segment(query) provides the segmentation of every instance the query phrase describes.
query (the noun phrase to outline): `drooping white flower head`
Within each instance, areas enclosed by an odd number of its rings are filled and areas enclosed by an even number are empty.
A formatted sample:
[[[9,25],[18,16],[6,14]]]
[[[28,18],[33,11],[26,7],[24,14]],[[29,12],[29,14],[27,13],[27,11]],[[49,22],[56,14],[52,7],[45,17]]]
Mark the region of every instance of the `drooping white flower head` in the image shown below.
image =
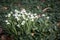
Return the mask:
[[[32,15],[31,13],[31,19],[35,18],[34,17],[33,13]]]
[[[20,25],[18,23],[17,26],[18,27],[20,28]]]
[[[18,17],[21,17],[23,15],[19,14],[18,13]]]
[[[15,18],[16,18],[18,22],[20,20],[20,18],[16,16]]]
[[[35,19],[31,19],[32,23],[34,20]]]
[[[42,16],[47,16],[44,14],[42,14]]]
[[[26,11],[27,10],[23,9],[22,8],[21,13],[26,13]]]
[[[27,21],[28,19],[29,18],[24,19]]]
[[[30,12],[26,14],[29,15],[27,16],[31,15],[31,12]]]
[[[33,14],[36,16],[37,14],[38,13]]]
[[[9,17],[12,15],[9,13],[8,16]]]
[[[35,16],[35,18],[38,18],[38,16]]]
[[[7,24],[10,24],[8,21]]]
[[[22,21],[21,25],[24,25],[25,23],[25,21]]]
[[[15,13],[20,13],[20,11],[19,11],[16,9],[15,8]]]
[[[5,20],[6,23],[9,24],[11,24],[7,21],[9,20]]]
[[[12,10],[10,13],[13,14]]]
[[[23,19],[26,19],[24,14],[22,15]]]
[[[8,22],[8,20],[5,20],[5,22]]]
[[[45,17],[48,19],[49,19],[49,17]]]

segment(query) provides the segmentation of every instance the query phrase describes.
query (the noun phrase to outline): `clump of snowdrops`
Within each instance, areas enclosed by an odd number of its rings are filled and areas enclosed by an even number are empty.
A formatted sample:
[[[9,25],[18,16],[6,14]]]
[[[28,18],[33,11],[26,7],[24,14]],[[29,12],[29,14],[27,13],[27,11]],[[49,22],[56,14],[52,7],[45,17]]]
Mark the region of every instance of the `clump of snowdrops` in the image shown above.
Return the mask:
[[[15,9],[13,13],[12,11],[6,15],[7,19],[6,21],[5,19],[6,24],[11,27],[12,28],[11,31],[16,32],[17,35],[17,32],[16,27],[23,31],[25,31],[25,29],[28,34],[33,25],[35,25],[35,23],[38,19],[38,15],[36,13],[34,14],[30,12],[28,14],[25,9],[23,9],[20,11],[19,11]],[[7,28],[11,29],[9,27]]]
[[[20,11],[16,9],[13,11],[12,11],[6,15],[4,16],[8,19],[5,20],[6,24],[6,28],[9,33],[22,36],[25,34],[25,35],[28,34],[26,35],[30,34],[32,36],[36,35],[35,34],[34,30],[37,31],[39,32],[37,32],[40,37],[41,35],[40,36],[41,33],[46,36],[48,35],[44,34],[46,30],[47,31],[54,32],[51,30],[54,30],[50,28],[53,26],[51,22],[49,20],[50,17],[48,16],[46,16],[46,14],[39,15],[36,13],[28,12],[27,13],[25,9],[23,9]],[[53,37],[55,35],[54,33]],[[20,39],[22,40],[24,38]],[[50,23],[49,24],[49,22],[50,22]],[[56,27],[55,26],[55,28],[56,28]],[[48,34],[48,33],[47,32],[47,34]],[[43,37],[44,37],[44,36],[43,35]]]

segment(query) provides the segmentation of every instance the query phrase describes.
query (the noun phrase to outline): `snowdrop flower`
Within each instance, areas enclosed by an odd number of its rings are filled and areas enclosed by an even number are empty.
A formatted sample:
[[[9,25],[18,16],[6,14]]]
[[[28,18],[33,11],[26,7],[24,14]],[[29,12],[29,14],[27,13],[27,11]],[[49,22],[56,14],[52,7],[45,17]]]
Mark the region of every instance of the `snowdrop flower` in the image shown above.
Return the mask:
[[[27,21],[29,19],[24,19]]]
[[[31,15],[31,12],[29,12],[28,15]]]
[[[31,19],[34,19],[36,17],[32,16],[31,15]]]
[[[17,15],[20,17],[21,17],[21,14]]]
[[[30,16],[26,16],[29,18],[30,18]]]
[[[26,13],[26,11],[27,10],[23,9],[22,8],[21,13]]]
[[[42,14],[42,16],[45,16],[45,14]]]
[[[19,24],[16,26],[20,28],[20,25]]]
[[[19,11],[16,9],[15,8],[15,13],[20,13],[20,11]]]
[[[16,16],[15,19],[16,18],[18,22],[19,20],[21,19]]]
[[[10,13],[13,14],[12,10]]]
[[[9,13],[8,16],[9,17],[12,15]]]
[[[8,21],[7,24],[10,24]]]
[[[22,21],[21,25],[24,25],[25,23],[25,21]]]
[[[31,14],[31,18],[33,15],[34,14]]]
[[[15,16],[15,17],[19,15],[16,13],[12,15]]]
[[[6,14],[5,17],[8,17]]]
[[[5,20],[6,23],[9,24],[11,24],[7,21],[9,20]]]
[[[17,18],[19,17],[15,16],[16,19],[19,19]]]
[[[48,19],[49,19],[49,17],[45,17]]]
[[[38,18],[38,16],[35,16],[35,18]]]
[[[31,19],[32,23],[34,20],[35,19]]]
[[[17,18],[17,22],[18,21],[21,19]]]
[[[25,19],[25,15],[22,15],[23,19]]]
[[[28,15],[28,13],[26,12],[23,14]]]
[[[5,20],[5,22],[8,22],[8,20]]]
[[[35,13],[34,15],[36,16],[38,14]]]
[[[35,18],[33,14],[31,14],[31,19]]]

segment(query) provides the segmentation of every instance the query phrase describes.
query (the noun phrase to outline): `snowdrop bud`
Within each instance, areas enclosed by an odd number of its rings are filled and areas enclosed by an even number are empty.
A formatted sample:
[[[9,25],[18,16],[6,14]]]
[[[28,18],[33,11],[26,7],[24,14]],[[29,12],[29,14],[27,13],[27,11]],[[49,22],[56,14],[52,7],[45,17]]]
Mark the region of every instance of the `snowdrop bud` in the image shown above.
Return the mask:
[[[25,21],[22,21],[21,25],[24,25],[25,23]]]
[[[12,16],[10,15],[12,14],[8,14],[8,17]]]
[[[49,19],[49,17],[45,17],[48,19]]]
[[[42,16],[45,16],[45,14],[42,14]]]

